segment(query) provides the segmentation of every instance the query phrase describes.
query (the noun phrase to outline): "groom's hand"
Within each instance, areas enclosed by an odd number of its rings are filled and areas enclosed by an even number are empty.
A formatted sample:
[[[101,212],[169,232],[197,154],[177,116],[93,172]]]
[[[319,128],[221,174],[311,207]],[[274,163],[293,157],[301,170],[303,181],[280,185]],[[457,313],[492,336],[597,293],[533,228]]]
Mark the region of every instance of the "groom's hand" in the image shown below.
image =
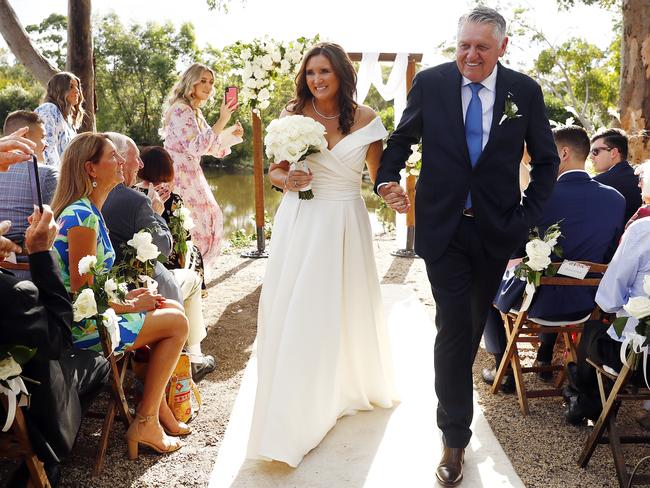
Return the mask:
[[[382,186],[378,190],[379,195],[381,196],[389,207],[399,213],[407,213],[410,208],[410,202],[408,196],[403,188],[397,182],[391,182]]]

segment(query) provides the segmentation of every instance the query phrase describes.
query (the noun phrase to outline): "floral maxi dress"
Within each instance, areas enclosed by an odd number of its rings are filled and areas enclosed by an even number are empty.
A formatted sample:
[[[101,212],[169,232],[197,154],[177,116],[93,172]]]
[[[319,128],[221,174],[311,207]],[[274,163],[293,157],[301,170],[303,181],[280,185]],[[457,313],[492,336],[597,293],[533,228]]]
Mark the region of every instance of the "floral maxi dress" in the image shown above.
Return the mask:
[[[177,102],[170,108],[166,116],[162,133],[165,148],[170,154],[174,162],[174,191],[179,194],[190,211],[196,227],[191,230],[192,240],[202,254],[207,273],[213,268],[220,251],[223,228],[223,216],[220,208],[205,177],[200,164],[202,155],[211,155],[218,158],[222,158],[229,154],[231,145],[241,142],[240,138],[227,135],[218,137],[205,120],[201,112],[182,102]]]

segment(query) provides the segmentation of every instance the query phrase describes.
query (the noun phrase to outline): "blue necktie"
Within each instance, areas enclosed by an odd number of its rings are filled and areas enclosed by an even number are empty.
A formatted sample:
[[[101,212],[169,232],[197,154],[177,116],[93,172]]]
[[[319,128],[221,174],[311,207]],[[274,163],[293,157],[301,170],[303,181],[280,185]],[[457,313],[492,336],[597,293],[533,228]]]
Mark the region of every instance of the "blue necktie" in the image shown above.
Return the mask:
[[[483,136],[482,119],[482,104],[478,93],[484,86],[479,83],[470,83],[469,86],[472,91],[472,96],[467,109],[465,120],[465,128],[466,140],[472,167],[476,165],[482,151],[482,140]],[[472,205],[471,198],[471,194],[468,194],[465,207],[469,209]]]

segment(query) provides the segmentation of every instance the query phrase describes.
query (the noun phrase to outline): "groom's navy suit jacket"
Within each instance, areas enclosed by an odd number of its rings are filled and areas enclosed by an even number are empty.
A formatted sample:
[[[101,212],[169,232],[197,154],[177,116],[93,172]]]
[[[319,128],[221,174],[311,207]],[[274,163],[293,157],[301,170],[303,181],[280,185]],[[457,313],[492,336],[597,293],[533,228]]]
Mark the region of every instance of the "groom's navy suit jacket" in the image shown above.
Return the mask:
[[[561,175],[545,208],[543,216],[539,223],[539,229],[542,233],[554,223],[559,222],[563,237],[559,241],[565,259],[576,261],[580,260],[607,264],[613,255],[624,227],[625,199],[619,192],[594,180],[585,172],[579,171]],[[591,312],[595,305],[596,287],[565,287],[543,286],[538,289],[528,313],[530,317],[551,320],[571,320],[583,317]],[[499,310],[506,312],[522,297],[525,283],[511,275],[503,281],[494,303]],[[553,256],[553,261],[561,261],[557,257]]]
[[[474,168],[472,168],[466,143],[461,95],[461,75],[454,61],[421,71],[416,75],[401,122],[389,139],[378,174],[376,184],[400,180],[399,174],[411,152],[409,147],[422,141],[422,167],[417,184],[415,202],[416,224],[415,251],[428,262],[434,261],[445,252],[460,222],[467,195],[471,191],[475,220],[487,252],[493,257],[506,259],[527,237],[529,228],[539,220],[556,178],[559,160],[547,117],[541,89],[531,78],[497,64],[496,94],[489,138]],[[525,142],[532,159],[531,182],[522,199],[519,184],[519,169]],[[517,105],[519,117],[501,122],[507,98]]]

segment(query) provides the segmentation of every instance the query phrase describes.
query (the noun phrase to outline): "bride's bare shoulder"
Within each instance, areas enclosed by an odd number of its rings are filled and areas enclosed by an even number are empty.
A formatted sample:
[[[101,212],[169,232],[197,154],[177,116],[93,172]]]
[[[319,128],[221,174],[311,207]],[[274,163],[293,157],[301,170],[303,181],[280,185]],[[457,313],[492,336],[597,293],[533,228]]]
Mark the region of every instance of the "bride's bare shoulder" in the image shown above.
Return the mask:
[[[363,105],[359,105],[357,109],[357,113],[355,115],[355,126],[362,127],[366,125],[376,118],[377,116],[376,112],[371,108],[367,106]]]
[[[295,105],[290,103],[285,106],[280,115],[280,118],[293,115],[297,115],[300,113],[295,110]]]

